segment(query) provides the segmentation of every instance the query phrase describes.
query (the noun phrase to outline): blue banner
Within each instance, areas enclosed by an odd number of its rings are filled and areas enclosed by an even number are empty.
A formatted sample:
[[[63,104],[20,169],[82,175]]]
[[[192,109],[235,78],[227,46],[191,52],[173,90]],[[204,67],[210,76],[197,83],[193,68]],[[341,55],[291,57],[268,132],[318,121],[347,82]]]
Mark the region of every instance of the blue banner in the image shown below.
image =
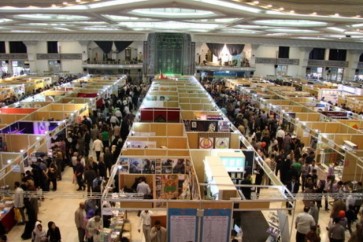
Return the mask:
[[[184,209],[172,208],[168,210],[168,241],[177,242],[197,242],[198,221],[197,214],[197,209]]]

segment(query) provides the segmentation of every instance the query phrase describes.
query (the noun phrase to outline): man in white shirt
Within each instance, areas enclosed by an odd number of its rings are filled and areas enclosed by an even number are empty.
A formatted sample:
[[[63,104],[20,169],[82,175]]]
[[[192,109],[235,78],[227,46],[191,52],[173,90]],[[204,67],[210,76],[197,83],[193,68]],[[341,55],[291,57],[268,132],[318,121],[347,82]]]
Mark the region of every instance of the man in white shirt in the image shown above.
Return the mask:
[[[311,226],[315,226],[315,221],[313,217],[308,213],[309,211],[309,207],[304,207],[304,212],[298,214],[295,221],[296,235],[296,242],[305,242],[306,240],[305,238],[307,233],[310,231]]]
[[[96,153],[97,161],[101,160],[100,159],[100,155],[103,150],[103,144],[101,140],[100,140],[98,136],[97,139],[93,141],[93,145],[92,148],[95,152]]]
[[[86,227],[87,232],[86,236],[88,239],[88,241],[99,242],[101,241],[101,233],[103,225],[103,223],[100,216],[99,215],[95,215],[95,216],[88,220]]]
[[[278,142],[279,148],[280,149],[282,148],[284,137],[285,139],[285,131],[280,127],[279,127],[277,132],[276,133],[276,138]]]
[[[14,201],[14,207],[19,210],[20,213],[22,218],[22,221],[16,221],[20,224],[22,224],[26,222],[24,210],[24,190],[20,187],[20,183],[19,182],[15,182]]]
[[[146,181],[145,177],[141,177],[140,179],[140,183],[138,184],[136,189],[137,193],[143,194],[144,196],[146,195],[150,195],[151,191],[150,187],[146,182]]]
[[[145,210],[140,213],[140,219],[138,232],[141,232],[141,227],[142,225],[143,235],[144,233],[145,242],[149,242],[151,241],[150,236],[151,224],[151,220],[152,212],[148,210]]]
[[[110,119],[110,122],[113,128],[116,124],[119,124],[119,119],[114,115],[112,115]]]

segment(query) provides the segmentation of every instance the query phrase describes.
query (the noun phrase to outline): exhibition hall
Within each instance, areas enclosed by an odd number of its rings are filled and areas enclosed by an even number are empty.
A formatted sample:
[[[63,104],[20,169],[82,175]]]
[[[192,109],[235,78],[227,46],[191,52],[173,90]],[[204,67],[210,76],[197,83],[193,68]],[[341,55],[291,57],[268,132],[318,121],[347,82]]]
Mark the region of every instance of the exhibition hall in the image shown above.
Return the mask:
[[[65,242],[207,242],[319,242],[363,242],[363,130],[363,6],[360,0],[333,1],[329,0],[260,0],[49,0],[2,0],[0,4],[0,241]]]

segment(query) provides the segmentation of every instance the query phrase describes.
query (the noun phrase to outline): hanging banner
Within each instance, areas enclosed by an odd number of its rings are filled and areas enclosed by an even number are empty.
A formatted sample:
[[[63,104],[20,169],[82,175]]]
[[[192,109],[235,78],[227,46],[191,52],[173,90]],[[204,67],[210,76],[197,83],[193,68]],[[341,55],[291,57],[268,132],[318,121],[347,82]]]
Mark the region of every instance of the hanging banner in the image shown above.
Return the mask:
[[[197,215],[197,209],[183,209],[169,208],[168,211],[168,227],[170,232],[168,234],[168,241],[179,242],[197,242],[197,232],[198,228]]]
[[[202,242],[209,242],[213,241],[224,242],[228,242],[229,240],[230,233],[231,209],[205,209],[202,221]]]

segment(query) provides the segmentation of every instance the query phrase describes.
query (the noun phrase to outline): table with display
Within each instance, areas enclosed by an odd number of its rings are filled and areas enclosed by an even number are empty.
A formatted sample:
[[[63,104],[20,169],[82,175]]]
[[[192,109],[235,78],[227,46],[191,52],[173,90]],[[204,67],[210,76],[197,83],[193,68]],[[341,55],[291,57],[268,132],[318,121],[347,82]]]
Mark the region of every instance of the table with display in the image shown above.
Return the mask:
[[[14,207],[5,207],[5,208],[1,210],[0,219],[1,224],[5,231],[5,232],[9,232],[16,224],[17,223],[15,219]]]

